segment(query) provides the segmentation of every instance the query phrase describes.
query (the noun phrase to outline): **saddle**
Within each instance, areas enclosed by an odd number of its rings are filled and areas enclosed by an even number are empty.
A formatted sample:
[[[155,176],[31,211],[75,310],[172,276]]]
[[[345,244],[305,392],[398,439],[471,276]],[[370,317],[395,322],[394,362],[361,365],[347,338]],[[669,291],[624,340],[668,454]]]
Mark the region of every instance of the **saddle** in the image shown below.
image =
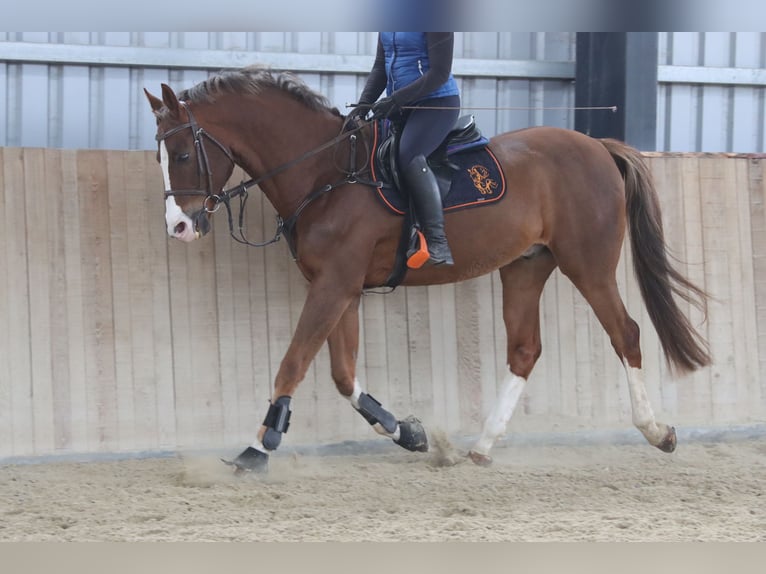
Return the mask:
[[[501,199],[505,193],[505,180],[499,164],[488,146],[489,140],[481,134],[472,115],[464,115],[459,118],[440,146],[426,159],[436,177],[445,211],[450,211],[481,206]],[[376,182],[376,192],[383,205],[392,212],[404,217],[401,236],[393,271],[384,285],[393,288],[399,285],[407,272],[409,255],[418,251],[419,228],[396,162],[399,135],[395,126],[389,120],[379,120],[373,124],[373,143],[371,147],[369,162],[372,179]],[[418,267],[413,264],[410,268]]]
[[[451,172],[460,168],[449,161],[449,155],[461,151],[483,146],[488,143],[488,139],[483,136],[475,123],[474,116],[466,115],[458,118],[454,126],[440,146],[426,160],[440,182],[440,189],[443,200],[449,190]],[[397,154],[393,151],[397,149],[399,134],[394,123],[386,120],[377,121],[375,128],[380,135],[376,134],[376,140],[381,142],[377,148],[373,147],[373,156],[371,163],[373,174],[386,185],[395,187],[398,191],[402,189],[397,161]]]

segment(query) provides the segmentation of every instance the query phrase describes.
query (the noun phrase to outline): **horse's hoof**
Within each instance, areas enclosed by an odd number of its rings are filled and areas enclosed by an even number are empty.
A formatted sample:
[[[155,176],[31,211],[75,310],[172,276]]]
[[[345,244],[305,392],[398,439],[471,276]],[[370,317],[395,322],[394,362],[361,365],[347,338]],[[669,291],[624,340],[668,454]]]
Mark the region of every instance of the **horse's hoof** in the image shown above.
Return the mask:
[[[657,446],[657,448],[664,452],[668,453],[672,453],[675,449],[677,444],[677,439],[675,429],[674,427],[669,427],[667,433],[665,437]]]
[[[269,455],[252,447],[247,447],[244,451],[237,456],[234,460],[221,459],[221,461],[230,466],[234,467],[234,474],[238,476],[247,473],[257,473],[264,474],[268,472],[268,463]]]
[[[408,450],[416,452],[426,452],[429,450],[428,439],[424,428],[420,420],[411,415],[402,420],[398,421],[400,434],[399,440],[393,440],[397,444]]]
[[[487,467],[492,464],[493,460],[490,456],[473,451],[469,451],[467,456],[478,466]]]

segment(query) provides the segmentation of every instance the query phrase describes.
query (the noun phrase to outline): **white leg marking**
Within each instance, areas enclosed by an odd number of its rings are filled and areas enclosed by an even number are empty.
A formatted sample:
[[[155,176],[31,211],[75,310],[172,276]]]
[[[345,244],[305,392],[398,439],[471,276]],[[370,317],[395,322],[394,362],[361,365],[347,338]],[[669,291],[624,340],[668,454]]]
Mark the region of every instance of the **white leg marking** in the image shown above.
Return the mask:
[[[354,379],[354,387],[351,395],[346,398],[352,405],[355,409],[359,408],[358,400],[363,391],[357,379]]]
[[[357,411],[359,408],[358,400],[363,391],[357,379],[354,379],[354,388],[351,395],[346,398]],[[394,432],[389,434],[379,422],[371,426],[377,433],[395,440],[399,440],[400,436],[399,424]]]
[[[504,380],[496,404],[485,421],[481,436],[472,449],[472,451],[483,455],[487,455],[498,437],[505,433],[507,425],[520,398],[526,382],[525,378],[516,375],[509,371]]]
[[[654,413],[648,398],[643,378],[642,369],[631,367],[625,362],[624,362],[628,383],[632,409],[632,419],[634,424],[642,433],[650,444],[655,446],[661,443],[665,438],[669,430],[667,426],[656,422]]]
[[[254,442],[251,445],[251,447],[263,453],[268,454],[269,452],[262,444],[260,440],[256,438]]]
[[[168,234],[181,240],[187,242],[193,241],[196,237],[193,221],[180,209],[173,196],[166,197],[166,211],[165,216]],[[171,185],[169,171],[169,157],[166,146],[164,141],[160,141],[160,161],[164,180],[165,190],[171,190]],[[176,231],[177,226],[182,223],[185,224],[182,232],[178,233]]]

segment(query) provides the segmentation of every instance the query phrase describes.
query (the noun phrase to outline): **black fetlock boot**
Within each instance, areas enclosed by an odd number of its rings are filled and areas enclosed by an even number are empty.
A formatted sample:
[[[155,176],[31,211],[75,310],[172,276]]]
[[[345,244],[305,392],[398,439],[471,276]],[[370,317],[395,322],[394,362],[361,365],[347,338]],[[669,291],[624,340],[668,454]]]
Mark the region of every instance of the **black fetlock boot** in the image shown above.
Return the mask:
[[[444,218],[442,202],[437,180],[427,163],[424,155],[417,155],[405,169],[403,173],[407,189],[411,195],[415,213],[425,236],[429,253],[428,263],[432,265],[453,265],[454,261],[444,232]]]

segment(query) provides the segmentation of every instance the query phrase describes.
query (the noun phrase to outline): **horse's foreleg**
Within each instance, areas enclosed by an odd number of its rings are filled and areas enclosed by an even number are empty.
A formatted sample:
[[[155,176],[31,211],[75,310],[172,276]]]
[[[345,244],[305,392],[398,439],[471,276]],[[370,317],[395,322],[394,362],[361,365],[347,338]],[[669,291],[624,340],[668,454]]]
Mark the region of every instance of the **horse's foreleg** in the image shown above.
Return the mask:
[[[477,464],[484,466],[491,464],[489,453],[497,438],[505,433],[507,425],[520,398],[529,375],[541,353],[541,348],[539,317],[539,301],[545,283],[556,264],[549,251],[546,250],[529,259],[519,259],[499,271],[503,287],[503,316],[507,334],[507,357],[509,373],[504,379],[496,402],[485,420],[480,437],[469,452],[469,457]]]
[[[391,439],[402,447],[412,451],[426,451],[428,447],[427,436],[420,422],[412,416],[401,421],[386,409],[371,395],[364,391],[355,374],[359,337],[359,319],[358,315],[359,297],[351,302],[338,323],[328,337],[332,377],[340,394],[348,400],[354,409],[362,415],[376,432]]]
[[[489,453],[496,440],[506,432],[506,428],[526,383],[526,378],[516,375],[511,371],[505,379],[493,408],[485,420],[480,437],[471,449],[468,455],[474,463],[483,466],[488,466],[492,461]]]
[[[290,407],[291,399],[299,384],[304,378],[310,364],[351,303],[358,306],[358,293],[344,292],[343,286],[333,285],[319,277],[312,283],[293,337],[277,373],[273,393],[268,411],[253,443],[231,462],[240,471],[251,471],[262,472],[267,470],[269,453],[278,447],[284,434],[288,429],[291,412]]]

